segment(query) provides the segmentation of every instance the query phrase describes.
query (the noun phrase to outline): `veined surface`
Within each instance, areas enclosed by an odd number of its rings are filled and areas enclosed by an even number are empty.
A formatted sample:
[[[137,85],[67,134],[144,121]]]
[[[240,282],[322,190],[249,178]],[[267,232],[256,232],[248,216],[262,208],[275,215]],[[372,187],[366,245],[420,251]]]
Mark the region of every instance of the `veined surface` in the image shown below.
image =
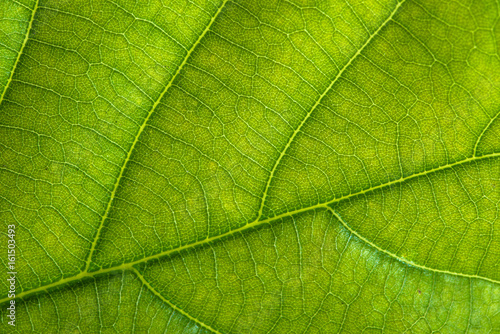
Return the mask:
[[[7,245],[6,224],[16,224],[17,332],[285,333],[390,332],[490,333],[500,331],[500,4],[492,0],[459,1],[265,0],[38,1],[5,0],[0,5],[0,218],[5,224],[1,243]],[[7,323],[7,281],[1,281],[1,332],[14,330]],[[3,273],[8,272],[6,255],[1,257]]]

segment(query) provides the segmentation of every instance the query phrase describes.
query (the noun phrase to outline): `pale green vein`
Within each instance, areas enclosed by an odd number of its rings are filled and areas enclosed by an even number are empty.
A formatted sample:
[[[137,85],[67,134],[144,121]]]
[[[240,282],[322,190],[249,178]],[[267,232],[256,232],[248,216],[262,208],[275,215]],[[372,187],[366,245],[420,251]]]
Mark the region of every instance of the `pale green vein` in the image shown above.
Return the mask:
[[[139,129],[129,150],[116,181],[109,200],[104,214],[98,227],[96,235],[92,243],[90,252],[86,262],[84,272],[88,271],[91,264],[92,258],[96,248],[97,243],[99,239],[105,222],[109,214],[119,185],[132,154],[139,139],[146,126],[148,121],[160,102],[175,80],[187,62],[195,48],[198,46],[203,38],[210,29],[213,23],[224,7],[228,0],[224,0],[204,30],[189,50],[181,63],[172,77],[151,108]]]
[[[168,305],[173,309],[178,312],[185,316],[189,319],[203,327],[217,334],[221,334],[221,333],[210,326],[205,324],[198,319],[192,316],[171,302],[155,289],[150,284],[136,268],[132,268],[132,270],[145,286],[156,296]]]
[[[339,214],[335,212],[332,208],[328,207],[327,206],[327,210],[332,213],[347,230],[365,243],[378,251],[388,255],[388,256],[408,265],[414,267],[427,271],[456,276],[463,277],[471,279],[479,279],[491,282],[491,283],[500,284],[500,281],[481,276],[448,271],[429,267],[415,263],[399,256],[380,247],[374,243],[367,239],[362,236],[353,229],[341,218]]]
[[[404,0],[397,3],[397,4],[386,20],[369,36],[365,42],[349,60],[340,70],[328,86],[318,98],[309,111],[302,120],[289,139],[272,168],[267,181],[266,184],[258,213],[257,220],[261,218],[263,210],[271,183],[278,166],[293,142],[295,138],[311,115],[345,71],[369,44],[392,19],[400,7],[404,2]]]
[[[15,61],[9,77],[8,80],[0,97],[0,105],[1,105],[4,99],[4,97],[9,87],[17,67],[20,59],[28,40],[29,35],[31,31],[34,20],[35,14],[38,8],[39,0],[36,0],[34,8],[30,11],[32,11],[25,37],[22,44],[19,52]]]
[[[500,116],[500,111],[498,111],[496,115],[492,118],[490,120],[488,124],[486,125],[476,141],[473,152],[474,156],[478,155],[477,154],[477,148],[479,145],[484,135],[491,126],[496,119]]]
[[[500,153],[493,153],[487,155],[476,157],[472,157],[408,176],[369,188],[322,203],[307,207],[291,211],[272,217],[260,221],[256,220],[237,229],[232,230],[217,236],[212,237],[172,249],[150,256],[131,262],[91,272],[86,271],[74,276],[65,278],[55,282],[29,290],[24,291],[16,295],[16,298],[22,298],[40,292],[44,292],[50,289],[72,282],[102,274],[122,270],[131,270],[133,266],[157,259],[186,250],[205,245],[232,235],[239,234],[274,221],[317,209],[331,209],[328,205],[371,192],[380,189],[403,183],[409,180],[428,175],[468,163],[500,157]],[[464,274],[453,272],[443,271],[418,265],[403,259],[401,261],[416,267],[435,272],[463,277],[482,279],[500,285],[500,281],[481,276]],[[10,298],[4,298],[0,300],[0,304],[10,300]],[[369,241],[359,236],[361,240],[365,240],[369,245],[375,245]],[[393,254],[378,247],[382,251],[387,254]]]

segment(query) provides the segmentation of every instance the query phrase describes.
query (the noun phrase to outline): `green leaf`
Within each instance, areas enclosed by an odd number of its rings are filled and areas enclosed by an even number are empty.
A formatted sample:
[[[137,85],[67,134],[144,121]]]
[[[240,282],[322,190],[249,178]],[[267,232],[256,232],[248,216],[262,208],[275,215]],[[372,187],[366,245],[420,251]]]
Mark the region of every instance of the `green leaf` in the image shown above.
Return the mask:
[[[385,332],[500,333],[500,3],[496,0],[450,1],[428,0],[157,0],[143,1],[121,0],[4,0],[0,4],[0,210],[3,278],[8,275],[7,225],[16,225],[16,327],[8,325],[9,281],[1,280],[0,332],[285,333]]]

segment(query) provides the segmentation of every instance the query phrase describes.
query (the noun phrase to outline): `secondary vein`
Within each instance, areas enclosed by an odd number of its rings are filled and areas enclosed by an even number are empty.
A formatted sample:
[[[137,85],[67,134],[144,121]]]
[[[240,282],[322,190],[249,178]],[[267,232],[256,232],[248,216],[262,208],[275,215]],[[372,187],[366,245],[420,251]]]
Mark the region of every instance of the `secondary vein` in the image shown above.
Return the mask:
[[[132,270],[139,279],[143,284],[145,286],[156,296],[173,309],[178,312],[182,314],[191,320],[195,322],[214,333],[221,334],[220,332],[196,318],[192,316],[188,313],[174,304],[163,296],[162,294],[152,287],[152,286],[136,268],[132,268]]]
[[[340,215],[331,208],[327,206],[327,209],[332,215],[336,217],[339,221],[350,233],[354,235],[368,245],[380,252],[386,254],[391,257],[407,265],[422,269],[422,270],[434,272],[444,274],[456,276],[463,277],[471,279],[479,279],[498,284],[500,283],[500,281],[481,276],[461,273],[438,269],[433,268],[418,264],[403,258],[380,247],[362,236],[348,225],[340,216]]]
[[[492,125],[495,121],[496,119],[500,117],[500,109],[495,116],[491,118],[489,122],[483,129],[481,133],[478,137],[474,146],[473,152],[474,156],[477,156],[477,149],[484,135],[487,131]]]
[[[35,14],[38,8],[39,0],[36,0],[34,8],[30,11],[32,11],[30,19],[25,37],[21,46],[21,48],[14,63],[14,65],[11,71],[10,75],[2,93],[0,97],[0,105],[1,105],[4,99],[4,97],[12,80],[14,74],[16,70],[19,63],[19,61],[29,38],[29,37],[32,27],[34,20]]]
[[[180,73],[190,57],[195,48],[198,46],[203,38],[210,29],[213,23],[224,7],[229,0],[224,0],[217,11],[196,41],[188,51],[182,62],[151,108],[140,127],[128,152],[115,183],[104,214],[102,218],[93,241],[91,247],[85,266],[84,272],[88,272],[97,243],[100,238],[104,224],[109,214],[118,189],[119,185],[132,154],[139,140],[140,136],[143,132],[146,126],[148,121],[164,96]]]
[[[267,181],[258,213],[257,220],[261,218],[268,192],[276,170],[282,159],[290,147],[296,136],[314,111],[334,85],[346,70],[361,53],[366,47],[392,19],[405,0],[397,3],[397,4],[386,20],[369,36],[365,42],[349,60],[341,69],[325,90],[323,91],[309,111],[302,120],[289,139],[272,168]]]

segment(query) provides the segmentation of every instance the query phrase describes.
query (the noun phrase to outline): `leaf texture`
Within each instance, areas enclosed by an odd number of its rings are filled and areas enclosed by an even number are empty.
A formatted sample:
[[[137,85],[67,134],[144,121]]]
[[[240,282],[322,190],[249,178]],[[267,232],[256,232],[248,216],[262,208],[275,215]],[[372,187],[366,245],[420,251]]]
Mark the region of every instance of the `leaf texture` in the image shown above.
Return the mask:
[[[291,333],[382,332],[500,333],[500,3],[495,0],[453,1],[419,0],[286,0],[209,0],[91,1],[5,0],[0,5],[0,219],[6,223],[1,238],[7,246],[7,224],[16,224],[17,327],[7,325],[8,281],[1,282],[1,332]],[[6,255],[0,267],[8,273]]]

